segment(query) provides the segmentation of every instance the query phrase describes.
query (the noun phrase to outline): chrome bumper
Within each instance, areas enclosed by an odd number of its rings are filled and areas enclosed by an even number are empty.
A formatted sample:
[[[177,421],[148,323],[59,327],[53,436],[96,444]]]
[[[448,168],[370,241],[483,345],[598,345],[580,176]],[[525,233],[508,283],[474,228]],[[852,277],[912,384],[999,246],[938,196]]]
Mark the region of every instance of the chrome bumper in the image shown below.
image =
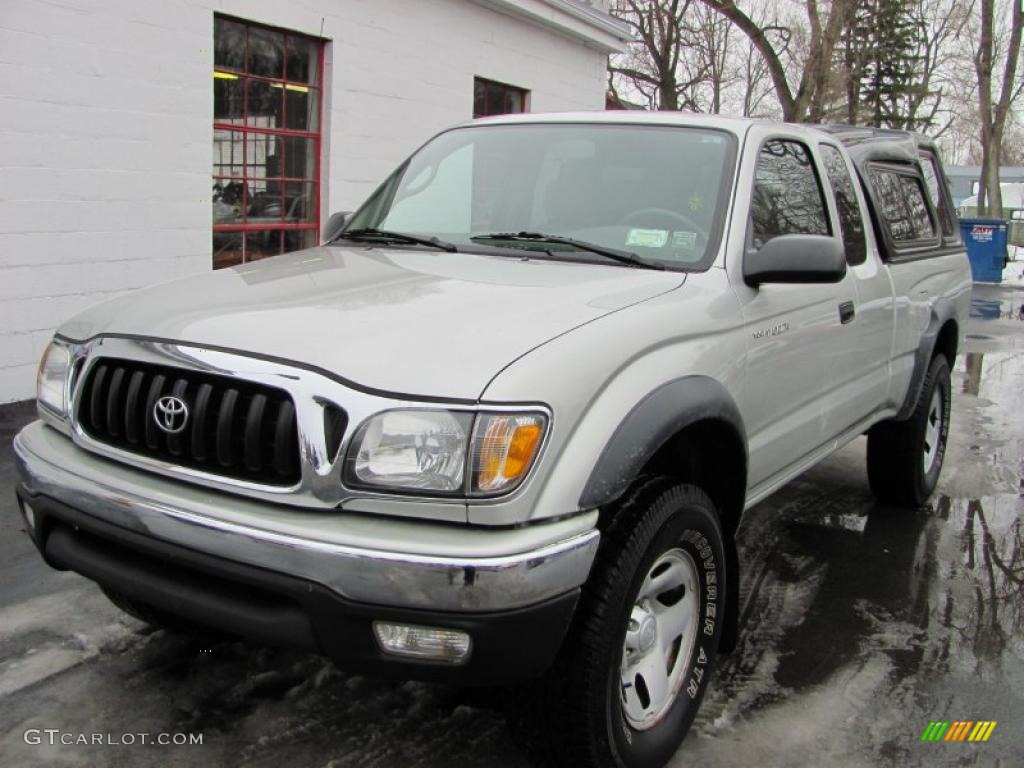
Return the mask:
[[[68,438],[38,421],[21,430],[13,442],[22,485],[30,494],[47,496],[103,521],[200,552],[313,581],[352,601],[386,606],[460,612],[502,611],[528,606],[580,586],[586,580],[597,549],[596,513],[514,529],[489,530],[392,519],[374,519],[342,512],[304,510],[242,498],[147,474],[91,455],[75,446]]]

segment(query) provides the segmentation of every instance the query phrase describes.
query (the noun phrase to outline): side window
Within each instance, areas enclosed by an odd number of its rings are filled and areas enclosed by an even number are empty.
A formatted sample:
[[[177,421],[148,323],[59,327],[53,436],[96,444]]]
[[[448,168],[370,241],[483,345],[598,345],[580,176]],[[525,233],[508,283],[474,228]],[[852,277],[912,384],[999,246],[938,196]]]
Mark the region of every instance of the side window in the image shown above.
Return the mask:
[[[943,194],[940,185],[940,177],[937,164],[937,158],[929,152],[922,152],[920,157],[924,180],[933,207],[939,216],[944,236],[949,237],[955,235],[955,229],[947,195]]]
[[[821,145],[821,151],[828,179],[834,193],[845,250],[848,265],[862,264],[866,258],[866,242],[865,231],[861,208],[858,202],[853,182],[846,164],[839,150],[831,145]]]
[[[920,181],[916,178],[902,174],[899,178],[916,239],[926,239],[935,237],[936,232],[925,198],[925,194]]]
[[[830,234],[827,214],[821,187],[810,153],[804,145],[792,140],[770,140],[761,148],[755,173],[754,190],[751,205],[751,231],[753,248],[757,250],[773,237],[789,234]]]
[[[920,180],[917,176],[898,171],[872,167],[869,171],[870,180],[878,201],[881,212],[893,240],[898,244],[935,238],[936,232],[925,199],[925,193]]]

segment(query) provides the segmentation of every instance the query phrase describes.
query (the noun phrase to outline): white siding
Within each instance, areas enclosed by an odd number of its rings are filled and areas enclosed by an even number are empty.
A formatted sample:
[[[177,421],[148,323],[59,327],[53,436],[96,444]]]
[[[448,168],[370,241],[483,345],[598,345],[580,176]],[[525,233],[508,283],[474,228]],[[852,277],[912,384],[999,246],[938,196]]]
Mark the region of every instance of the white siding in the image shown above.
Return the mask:
[[[326,60],[323,212],[353,208],[384,175],[434,131],[471,117],[473,76],[478,75],[529,89],[531,112],[602,108],[605,88],[605,53],[598,47],[470,0],[240,0],[141,3],[136,0],[63,0],[4,2],[0,20],[0,403],[33,396],[35,364],[55,325],[86,306],[130,289],[210,269],[213,15],[218,12],[314,35],[330,39]]]

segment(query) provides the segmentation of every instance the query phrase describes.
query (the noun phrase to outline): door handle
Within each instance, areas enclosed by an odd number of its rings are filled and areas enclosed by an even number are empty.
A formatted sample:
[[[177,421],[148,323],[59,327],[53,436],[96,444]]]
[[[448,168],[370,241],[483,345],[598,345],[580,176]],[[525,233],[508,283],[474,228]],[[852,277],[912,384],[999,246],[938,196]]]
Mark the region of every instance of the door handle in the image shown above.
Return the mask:
[[[854,320],[855,314],[855,307],[854,302],[850,301],[839,303],[839,315],[841,324],[847,324]]]

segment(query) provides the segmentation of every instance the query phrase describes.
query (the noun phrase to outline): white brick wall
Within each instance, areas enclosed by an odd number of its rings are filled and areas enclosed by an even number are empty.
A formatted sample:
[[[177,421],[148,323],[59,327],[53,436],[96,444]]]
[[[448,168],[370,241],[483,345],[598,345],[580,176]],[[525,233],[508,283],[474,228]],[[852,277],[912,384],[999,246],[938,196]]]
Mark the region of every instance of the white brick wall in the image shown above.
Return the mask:
[[[605,52],[600,48],[515,15],[515,3],[455,0],[169,0],[155,3],[132,0],[22,0],[4,3],[0,18],[0,403],[33,396],[35,364],[55,325],[88,305],[144,285],[211,268],[209,188],[212,148],[212,36],[215,11],[319,36],[330,39],[326,72],[323,212],[352,208],[406,155],[436,130],[471,117],[474,74],[531,90],[531,112],[602,108],[605,88]]]

